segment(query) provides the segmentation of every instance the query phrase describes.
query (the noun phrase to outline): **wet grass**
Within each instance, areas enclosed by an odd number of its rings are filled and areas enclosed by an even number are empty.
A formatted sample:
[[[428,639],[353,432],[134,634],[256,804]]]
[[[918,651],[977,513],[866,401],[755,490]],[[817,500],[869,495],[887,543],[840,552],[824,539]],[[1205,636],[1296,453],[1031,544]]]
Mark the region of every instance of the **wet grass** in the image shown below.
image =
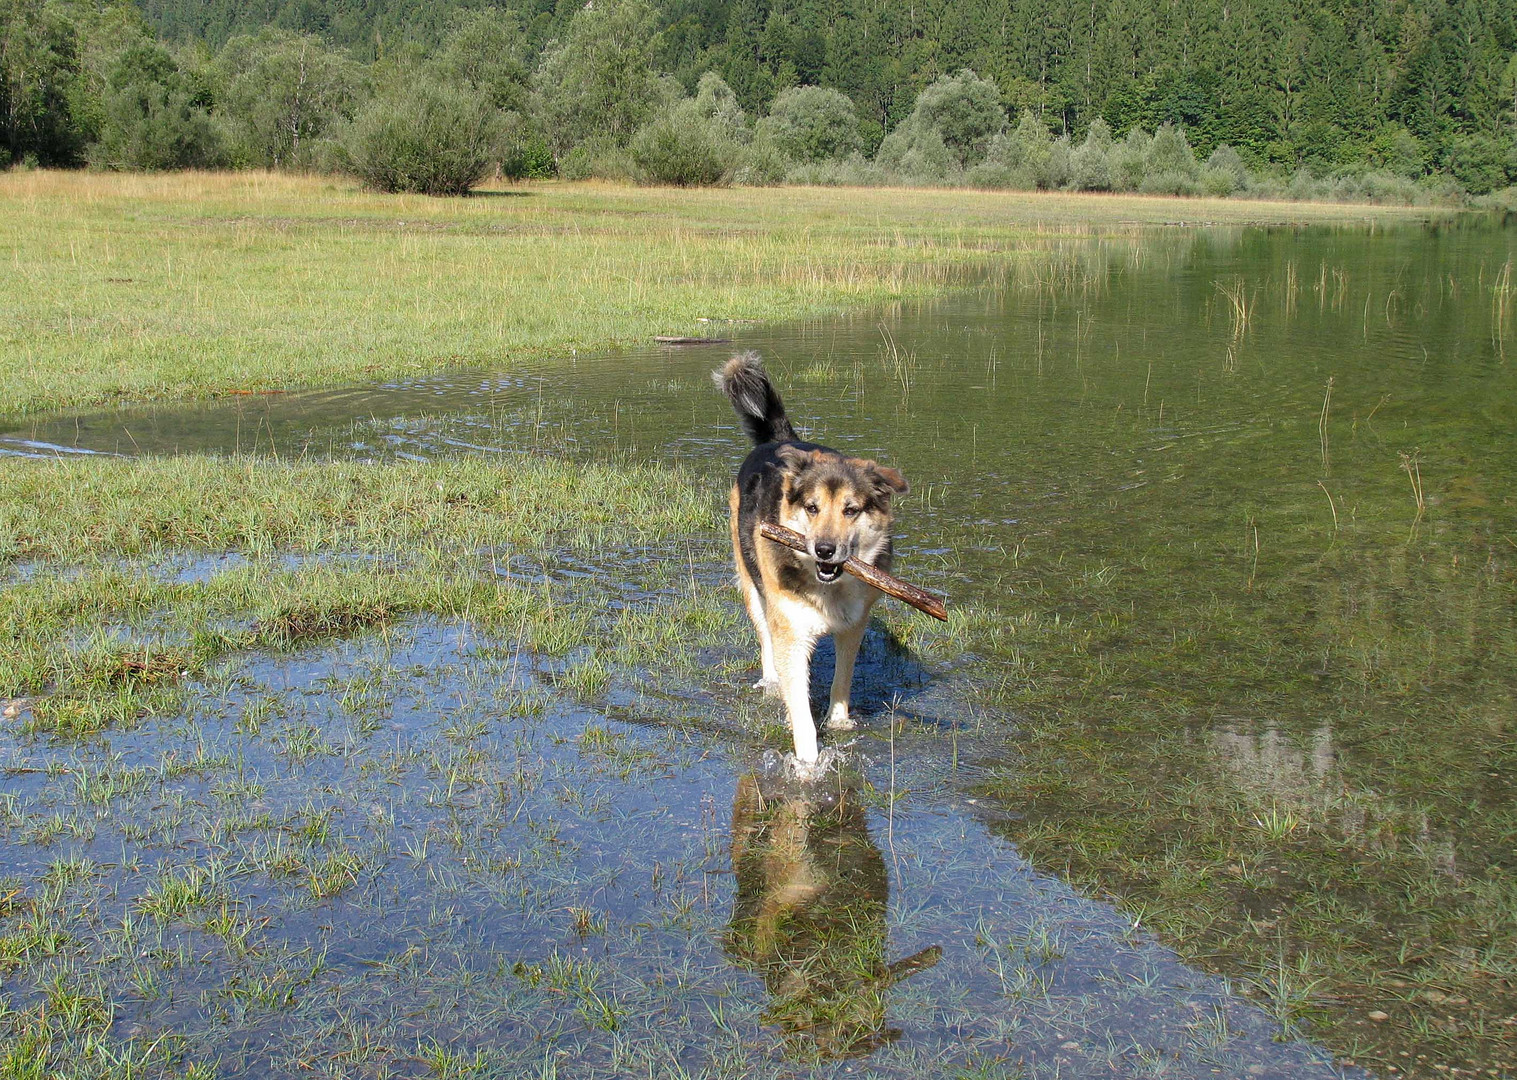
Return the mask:
[[[444,727],[425,753],[364,754],[387,725],[401,673],[382,665],[321,689],[344,724],[313,723],[277,688],[249,692],[240,671],[261,652],[292,654],[357,633],[388,639],[405,619],[440,617],[500,642],[498,716],[534,718],[544,708],[533,678],[593,698],[606,690],[606,653],[627,637],[632,603],[612,622],[592,586],[571,597],[541,560],[572,570],[586,557],[638,560],[650,544],[689,544],[716,533],[716,502],[687,483],[653,497],[650,470],[523,460],[508,470],[465,463],[363,467],[185,460],[6,463],[0,495],[14,567],[0,602],[0,693],[8,791],[0,805],[16,853],[8,868],[28,867],[28,850],[66,852],[0,887],[0,961],[11,996],[0,1000],[0,1077],[218,1075],[219,1039],[207,1058],[188,1050],[169,1009],[162,1035],[123,1039],[122,1001],[170,1004],[173,984],[193,990],[208,941],[225,966],[212,1017],[273,1016],[298,1004],[323,975],[320,954],[285,955],[244,884],[255,873],[296,909],[334,902],[368,882],[393,849],[361,845],[327,793],[279,777],[320,776],[335,763],[353,760],[384,789],[384,777],[418,769],[417,800],[459,807],[485,789],[519,797],[542,786],[544,762],[514,755],[510,774],[480,744],[496,727],[475,716]],[[640,623],[659,623],[658,651],[668,658],[731,636],[735,613],[695,603],[687,619],[657,620],[656,600]],[[481,823],[456,820],[395,841],[422,873],[433,864],[429,848],[457,848]],[[623,773],[667,768],[665,754],[626,750],[606,731],[587,739],[587,755]],[[416,1045],[414,1055],[445,1074],[472,1075],[484,1058],[461,1057],[434,1039]],[[591,987],[579,999],[590,1024],[612,1031],[620,1005]],[[651,596],[686,586],[689,562],[640,575]],[[191,727],[189,742],[162,754],[153,730],[180,717]],[[578,908],[573,921],[582,933],[604,929],[604,915]],[[191,862],[176,856],[186,827],[205,844]],[[480,858],[506,872],[526,856]],[[213,715],[228,726],[219,737],[200,728]],[[511,567],[526,552],[536,569],[527,575]],[[120,751],[142,729],[148,745]],[[539,868],[555,865],[550,837]],[[196,563],[195,554],[241,555]],[[365,810],[387,820],[386,801]],[[575,656],[542,668],[548,656]],[[534,644],[543,660],[522,658]]]
[[[1396,220],[1408,212],[1388,209],[930,191],[801,189],[677,192],[589,184],[529,186],[509,198],[433,199],[376,195],[328,178],[253,173],[144,175],[12,172],[0,176],[0,257],[10,269],[0,313],[0,397],[6,416],[132,400],[183,398],[390,378],[455,366],[487,366],[650,342],[655,333],[710,335],[714,323],[823,317],[895,300],[921,298],[970,281],[1052,280],[1087,258],[1093,231],[1129,240],[1144,223],[1170,223],[1179,215],[1222,221]]]
[[[25,570],[0,595],[0,690],[27,731],[82,736],[180,706],[179,686],[232,653],[259,648],[285,648],[386,626],[405,615],[430,614],[511,630],[546,654],[561,655],[585,644],[590,619],[583,606],[561,601],[551,580],[513,572],[513,559],[554,550],[562,559],[646,558],[637,554],[665,544],[688,554],[696,541],[708,547],[718,521],[715,500],[675,471],[637,466],[588,466],[525,458],[506,467],[475,462],[375,466],[181,458],[149,461],[9,462],[0,477],[0,512],[8,556]],[[644,661],[731,621],[708,602],[681,609],[677,618],[626,610],[611,634]],[[196,553],[242,556],[240,563],[164,572],[159,562]],[[593,656],[565,674],[565,681],[595,691]]]
[[[1208,545],[1125,538],[1120,551],[1087,532],[1079,557],[1024,553],[1013,579],[1027,602],[998,642],[970,639],[1003,673],[990,701],[1027,717],[1017,752],[978,788],[1015,817],[999,827],[1029,858],[1116,902],[1187,956],[1236,977],[1276,1018],[1282,1037],[1306,1031],[1346,1059],[1397,1075],[1506,1075],[1517,1067],[1517,818],[1512,815],[1511,668],[1513,581],[1506,559],[1446,516],[1435,532],[1408,543],[1403,496],[1387,481],[1384,494],[1359,487],[1354,512],[1325,545],[1288,521],[1290,499],[1276,499],[1252,518],[1273,541],[1269,564],[1258,566],[1250,543],[1228,561],[1207,556]],[[1152,577],[1169,583],[1161,596],[1143,589]]]
[[[585,709],[549,690],[557,665],[507,637],[421,617],[388,632],[244,660],[200,679],[178,713],[93,739],[5,738],[7,797],[0,806],[12,876],[0,896],[0,964],[6,980],[0,1039],[10,1076],[683,1075],[717,1078],[851,1075],[865,1050],[875,1076],[1067,1076],[1072,1059],[1095,1066],[1144,1053],[1195,1076],[1256,1061],[1260,1023],[1137,937],[1127,956],[1105,946],[1115,917],[985,848],[965,850],[962,822],[893,799],[894,831],[882,828],[886,791],[863,786],[819,807],[742,779],[734,808],[725,749],[756,737],[753,710],[720,690],[704,709],[689,695],[712,695],[712,674],[690,683],[666,671],[615,666],[604,697]],[[968,911],[1035,978],[997,980],[995,956],[953,940]],[[609,719],[606,705],[642,691],[650,698],[639,723]],[[1205,1046],[1189,1033],[1197,1009],[1223,1015],[1223,1033]],[[724,724],[722,741],[693,733],[691,716]],[[1298,1051],[1286,1060],[1323,1076],[1319,1061]],[[56,816],[67,826],[38,834]]]

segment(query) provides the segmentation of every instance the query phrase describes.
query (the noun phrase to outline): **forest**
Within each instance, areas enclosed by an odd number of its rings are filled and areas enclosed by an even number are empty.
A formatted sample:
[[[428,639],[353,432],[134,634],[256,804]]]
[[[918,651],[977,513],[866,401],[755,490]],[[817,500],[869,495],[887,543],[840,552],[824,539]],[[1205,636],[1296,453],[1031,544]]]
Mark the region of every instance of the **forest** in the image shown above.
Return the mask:
[[[1517,182],[1517,0],[1162,0],[1025,0],[1015,3],[974,0],[635,0],[459,2],[452,0],[0,0],[0,163],[127,168],[271,166],[355,171],[377,186],[448,189],[463,174],[606,176],[667,182],[967,183],[982,186],[1414,198],[1418,192],[1487,194]]]

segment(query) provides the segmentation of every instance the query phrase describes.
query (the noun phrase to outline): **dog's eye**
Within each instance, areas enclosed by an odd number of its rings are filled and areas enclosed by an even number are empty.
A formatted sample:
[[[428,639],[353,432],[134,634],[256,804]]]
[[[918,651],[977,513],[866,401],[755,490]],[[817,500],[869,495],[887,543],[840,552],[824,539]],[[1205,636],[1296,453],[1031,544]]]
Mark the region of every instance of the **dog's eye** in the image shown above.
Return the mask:
[[[804,508],[808,515],[814,516],[819,513],[819,508],[817,504],[813,502],[805,504]]]
[[[849,506],[844,508],[843,513],[845,517],[850,518],[858,516],[861,511],[858,507]]]

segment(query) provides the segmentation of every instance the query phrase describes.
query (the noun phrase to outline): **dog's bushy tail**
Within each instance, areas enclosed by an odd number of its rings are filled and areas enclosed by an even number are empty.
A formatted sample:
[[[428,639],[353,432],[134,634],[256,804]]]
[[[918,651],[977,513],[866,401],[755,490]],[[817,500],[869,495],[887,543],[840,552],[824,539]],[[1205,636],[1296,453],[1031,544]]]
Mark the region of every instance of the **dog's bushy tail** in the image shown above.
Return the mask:
[[[713,380],[732,403],[745,429],[756,445],[799,439],[786,414],[782,401],[770,380],[757,353],[750,351],[736,355],[722,367],[713,372]]]

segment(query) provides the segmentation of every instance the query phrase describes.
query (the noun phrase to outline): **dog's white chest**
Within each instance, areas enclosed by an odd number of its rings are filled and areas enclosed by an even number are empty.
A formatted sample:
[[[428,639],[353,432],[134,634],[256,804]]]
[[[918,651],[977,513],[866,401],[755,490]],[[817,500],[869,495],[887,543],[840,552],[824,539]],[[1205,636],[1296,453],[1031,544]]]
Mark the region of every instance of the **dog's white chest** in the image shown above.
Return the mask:
[[[868,586],[852,578],[831,586],[799,595],[783,593],[776,597],[787,620],[798,634],[814,640],[841,629],[857,625],[865,619],[877,594]]]

